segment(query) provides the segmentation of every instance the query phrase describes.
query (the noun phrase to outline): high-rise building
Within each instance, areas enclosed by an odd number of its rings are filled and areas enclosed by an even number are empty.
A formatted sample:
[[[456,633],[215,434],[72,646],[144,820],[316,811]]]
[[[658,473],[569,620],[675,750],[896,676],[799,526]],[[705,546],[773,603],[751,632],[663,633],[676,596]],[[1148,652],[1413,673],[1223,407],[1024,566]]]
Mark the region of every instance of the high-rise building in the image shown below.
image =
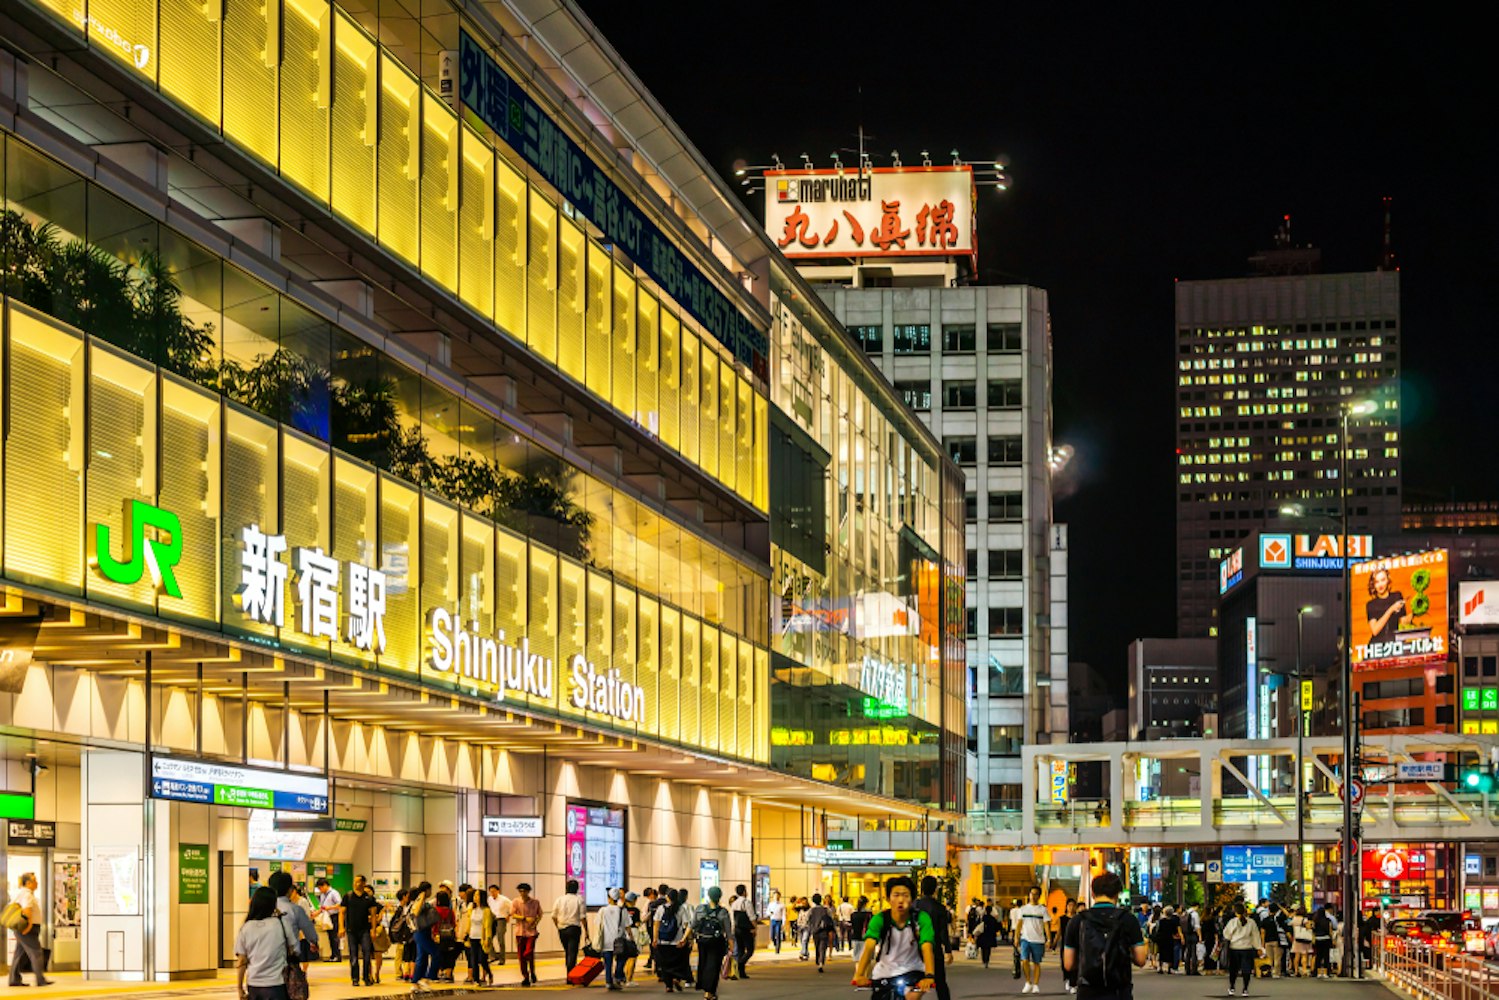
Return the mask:
[[[1211,639],[1142,638],[1131,642],[1129,649],[1129,681],[1130,739],[1151,741],[1166,738],[1200,737],[1212,735],[1204,731],[1203,719],[1216,717],[1218,709],[1217,643]]]
[[[1176,547],[1178,634],[1187,638],[1215,633],[1219,562],[1250,531],[1282,516],[1288,505],[1312,532],[1336,534],[1342,507],[1339,486],[1345,447],[1348,479],[1345,493],[1350,532],[1366,534],[1398,531],[1401,511],[1399,274],[1395,271],[1331,274],[1285,272],[1315,269],[1315,250],[1275,250],[1254,259],[1262,273],[1251,277],[1176,283],[1177,541]],[[1373,412],[1351,415],[1347,443],[1341,437],[1344,408],[1371,402]]]
[[[35,871],[52,968],[138,982],[192,978],[218,967],[245,915],[245,887],[277,870],[347,888],[357,871],[384,900],[417,881],[531,883],[544,901],[576,877],[591,907],[618,885],[752,883],[755,893],[873,892],[876,876],[946,856],[945,830],[965,812],[962,475],[665,111],[575,4],[436,0],[416,6],[328,0],[9,0],[0,6],[0,776],[0,819],[12,821],[0,879]],[[821,589],[784,630],[785,581],[807,577]],[[819,326],[799,341],[775,326],[788,303]],[[540,949],[558,953],[556,928],[542,926]],[[798,396],[770,381],[793,369]]]
[[[985,286],[954,284],[961,270],[955,261],[902,260],[879,254],[855,264],[804,259],[790,255],[902,399],[941,440],[947,455],[965,474],[962,515],[967,527],[966,650],[970,690],[969,743],[976,756],[974,807],[998,811],[1018,807],[1022,780],[1021,747],[1026,743],[1067,740],[1067,677],[1066,526],[1053,521],[1051,481],[1063,451],[1054,451],[1052,439],[1050,317],[1046,290],[1028,286]],[[771,202],[771,235],[781,233],[787,204]],[[874,177],[890,184],[890,174],[875,172]],[[880,195],[883,204],[902,202]]]

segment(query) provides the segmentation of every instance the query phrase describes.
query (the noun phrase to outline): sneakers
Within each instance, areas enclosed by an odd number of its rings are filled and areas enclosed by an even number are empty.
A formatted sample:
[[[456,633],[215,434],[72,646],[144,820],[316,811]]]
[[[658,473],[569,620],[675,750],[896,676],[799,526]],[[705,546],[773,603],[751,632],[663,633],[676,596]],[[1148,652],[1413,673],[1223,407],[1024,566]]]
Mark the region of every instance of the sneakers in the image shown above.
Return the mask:
[[[1235,989],[1231,987],[1228,990],[1228,996],[1232,997],[1236,995]]]

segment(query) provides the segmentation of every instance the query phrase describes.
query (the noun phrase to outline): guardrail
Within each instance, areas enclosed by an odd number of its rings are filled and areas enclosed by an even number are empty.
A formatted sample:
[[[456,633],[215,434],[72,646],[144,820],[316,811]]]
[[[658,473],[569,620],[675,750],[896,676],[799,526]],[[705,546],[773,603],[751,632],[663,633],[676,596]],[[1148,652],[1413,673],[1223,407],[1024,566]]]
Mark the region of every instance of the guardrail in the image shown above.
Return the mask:
[[[1447,949],[1402,939],[1386,938],[1378,952],[1380,965],[1388,982],[1419,1000],[1494,1000],[1499,997],[1499,968],[1488,962],[1485,956]]]

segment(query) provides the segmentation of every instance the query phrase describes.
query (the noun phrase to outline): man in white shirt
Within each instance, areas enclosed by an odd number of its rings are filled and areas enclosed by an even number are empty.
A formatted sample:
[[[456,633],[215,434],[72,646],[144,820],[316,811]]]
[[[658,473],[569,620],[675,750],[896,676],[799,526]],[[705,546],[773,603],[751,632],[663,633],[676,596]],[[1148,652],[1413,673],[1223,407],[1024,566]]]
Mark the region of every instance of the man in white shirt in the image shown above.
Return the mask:
[[[735,890],[735,895],[729,903],[730,921],[733,930],[734,958],[738,978],[747,979],[746,966],[754,951],[756,939],[756,927],[759,918],[752,900],[748,897],[745,884],[738,884]]]
[[[853,950],[855,944],[852,935],[852,915],[854,911],[854,905],[846,896],[839,904],[837,909],[840,933],[845,949]]]
[[[341,894],[333,888],[326,878],[320,878],[314,883],[319,904],[317,914],[327,914],[331,922],[327,932],[330,942],[330,950],[325,961],[342,962],[340,939],[340,924],[342,900]]]
[[[488,889],[488,905],[494,916],[494,930],[491,939],[487,944],[490,957],[493,962],[502,965],[506,963],[506,937],[509,919],[512,912],[512,900],[503,894],[498,884],[489,884]]]
[[[577,963],[579,946],[585,928],[586,910],[582,898],[578,895],[579,883],[573,878],[566,883],[566,890],[555,902],[551,915],[564,951],[566,971],[570,971]]]
[[[1018,936],[1022,974],[1025,982],[1021,993],[1040,993],[1039,982],[1041,968],[1044,961],[1049,916],[1045,907],[1040,904],[1041,890],[1039,886],[1033,886],[1028,893],[1027,903],[1017,909],[1015,918],[1018,929]]]
[[[13,932],[15,936],[15,946],[10,963],[9,985],[15,987],[24,986],[21,976],[25,967],[21,964],[24,959],[34,974],[36,986],[50,985],[51,981],[44,978],[43,954],[40,944],[40,933],[42,922],[41,908],[35,894],[38,884],[34,873],[27,872],[20,877],[19,888],[11,899],[20,909],[27,921],[22,928]]]

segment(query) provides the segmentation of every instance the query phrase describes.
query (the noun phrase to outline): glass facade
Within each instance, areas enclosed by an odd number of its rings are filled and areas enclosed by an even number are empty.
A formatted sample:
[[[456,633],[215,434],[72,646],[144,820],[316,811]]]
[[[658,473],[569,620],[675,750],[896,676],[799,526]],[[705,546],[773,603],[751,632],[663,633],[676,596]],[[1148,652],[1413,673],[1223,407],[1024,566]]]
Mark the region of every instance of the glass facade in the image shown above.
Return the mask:
[[[771,645],[773,655],[771,754],[774,765],[829,782],[929,803],[936,808],[959,808],[963,796],[962,497],[961,474],[943,463],[936,446],[831,321],[772,278],[772,399],[778,407],[775,430],[777,465],[797,469],[797,486],[776,493],[771,505],[773,594]],[[948,602],[949,581],[956,586],[957,603]]]
[[[1,471],[28,470],[5,478],[3,517],[4,570],[10,580],[234,636],[492,700],[499,686],[434,667],[433,609],[446,608],[469,634],[520,644],[555,665],[551,690],[518,697],[529,708],[667,740],[681,740],[682,716],[723,715],[728,724],[705,728],[691,745],[756,761],[768,758],[768,697],[754,684],[753,666],[768,661],[764,575],[667,516],[504,429],[490,410],[419,374],[107,194],[13,137],[4,136],[3,244],[10,424]],[[308,626],[295,558],[303,548],[333,557],[346,601],[356,565],[385,572],[384,649],[357,648],[341,626],[329,637]],[[125,585],[89,571],[98,526],[120,526],[122,505],[133,501],[169,512],[180,526],[175,595],[142,576]],[[679,649],[687,622],[746,678],[702,693],[712,706],[683,706],[688,693],[659,668],[661,649]],[[249,527],[285,538],[280,625],[245,612]],[[644,692],[645,713],[628,721],[578,708],[568,698],[571,664],[576,656]],[[584,650],[582,636],[598,625],[612,643]]]
[[[718,341],[724,331],[704,329],[668,298],[647,288],[545,183],[526,176],[514,151],[472,116],[463,121],[429,86],[440,50],[457,48],[458,16],[415,19],[390,5],[350,12],[325,0],[273,0],[269,3],[190,4],[181,0],[32,0],[249,155],[488,322],[525,344],[540,358],[761,511],[768,502],[768,413],[762,388]],[[663,354],[662,335],[694,338],[699,370],[714,382],[713,411],[659,389],[679,382],[678,353]],[[682,446],[678,429],[690,420],[714,440],[698,454]],[[130,54],[158,37],[159,51],[141,64]]]

